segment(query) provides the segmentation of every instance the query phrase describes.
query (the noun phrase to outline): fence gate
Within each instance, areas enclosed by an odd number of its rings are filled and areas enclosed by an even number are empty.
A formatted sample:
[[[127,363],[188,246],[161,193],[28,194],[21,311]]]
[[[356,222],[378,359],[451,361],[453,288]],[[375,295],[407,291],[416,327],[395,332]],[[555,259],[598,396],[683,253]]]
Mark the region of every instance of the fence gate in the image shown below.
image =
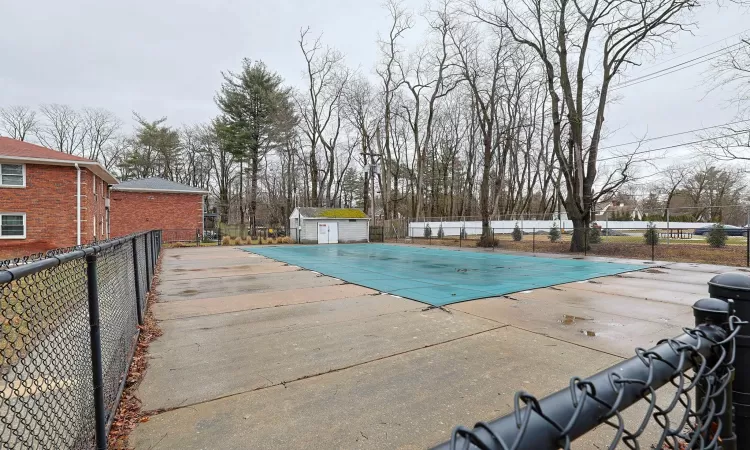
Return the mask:
[[[369,242],[384,242],[384,226],[370,226],[369,231]]]

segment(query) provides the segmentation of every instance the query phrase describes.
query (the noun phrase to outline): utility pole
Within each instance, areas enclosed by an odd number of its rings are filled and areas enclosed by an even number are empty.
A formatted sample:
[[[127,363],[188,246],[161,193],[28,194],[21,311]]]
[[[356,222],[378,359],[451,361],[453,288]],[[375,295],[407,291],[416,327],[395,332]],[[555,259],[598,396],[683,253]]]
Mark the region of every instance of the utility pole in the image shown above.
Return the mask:
[[[375,180],[375,176],[381,172],[378,166],[379,162],[382,161],[381,155],[379,154],[367,152],[362,152],[362,154],[366,159],[368,155],[371,157],[371,162],[368,166],[368,171],[371,181],[372,205],[371,203],[372,212],[371,216],[374,224],[376,218],[376,203]]]

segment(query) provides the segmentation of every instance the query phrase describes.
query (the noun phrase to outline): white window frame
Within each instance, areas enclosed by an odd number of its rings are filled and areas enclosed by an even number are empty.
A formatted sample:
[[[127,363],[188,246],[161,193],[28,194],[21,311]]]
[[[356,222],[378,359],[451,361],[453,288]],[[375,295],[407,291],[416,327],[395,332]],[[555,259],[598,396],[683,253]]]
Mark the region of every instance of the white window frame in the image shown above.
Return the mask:
[[[15,239],[17,240],[26,239],[27,232],[27,228],[26,213],[14,212],[0,212],[0,226],[1,228],[1,216],[22,216],[23,220],[23,236],[14,235],[10,236],[6,236],[2,235],[2,229],[0,228],[0,239]]]
[[[26,164],[20,163],[6,163],[0,162],[0,188],[26,188]],[[20,165],[22,168],[22,185],[10,185],[2,183],[2,175],[1,166],[3,165]]]

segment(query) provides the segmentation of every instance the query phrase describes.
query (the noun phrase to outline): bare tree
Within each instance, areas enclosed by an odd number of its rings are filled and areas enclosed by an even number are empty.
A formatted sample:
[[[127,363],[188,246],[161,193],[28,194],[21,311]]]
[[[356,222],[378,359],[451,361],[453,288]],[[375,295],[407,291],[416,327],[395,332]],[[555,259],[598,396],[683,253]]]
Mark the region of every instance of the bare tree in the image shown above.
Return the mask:
[[[391,135],[394,95],[404,80],[396,78],[395,70],[401,50],[399,44],[405,33],[413,27],[413,18],[410,12],[406,10],[399,0],[387,0],[385,5],[391,20],[387,39],[380,39],[379,43],[382,61],[376,70],[382,82],[383,110],[383,141],[381,154],[383,185],[383,200],[384,217],[392,216],[398,194],[398,179],[393,179],[393,194],[391,190],[391,181],[390,174],[393,164],[393,160],[391,140]],[[377,145],[380,146],[380,138]]]
[[[35,132],[38,122],[36,115],[36,111],[26,106],[9,106],[11,107],[0,108],[0,125],[5,133],[10,137],[17,140],[26,141],[27,137]]]
[[[54,104],[48,104],[40,106],[43,119],[36,131],[36,137],[46,147],[61,151],[68,154],[75,154],[81,156],[83,146],[86,133],[86,125],[84,119],[78,112],[68,105]]]
[[[104,160],[109,159],[109,155],[104,154],[112,150],[111,146],[123,124],[119,118],[109,111],[99,108],[84,108],[81,119],[83,131],[81,147],[82,156],[92,160]]]
[[[300,31],[299,45],[306,62],[307,88],[305,97],[297,96],[297,104],[302,121],[303,130],[310,144],[309,156],[312,197],[313,202],[317,205],[321,204],[321,187],[326,183],[326,200],[330,202],[331,190],[334,176],[335,150],[341,128],[340,101],[350,73],[343,63],[344,56],[338,51],[329,47],[324,48],[319,37],[311,42],[308,37],[309,27]],[[319,143],[325,150],[326,165],[321,181],[317,149]]]
[[[598,199],[594,192],[597,171],[598,151],[611,84],[625,67],[634,63],[639,52],[654,51],[661,45],[669,44],[671,35],[685,28],[680,19],[681,13],[699,5],[696,0],[563,0],[556,2],[548,2],[541,0],[502,0],[503,7],[492,10],[481,5],[478,0],[470,0],[470,11],[474,17],[499,29],[506,30],[516,42],[533,50],[545,75],[550,96],[553,128],[553,147],[565,185],[565,208],[575,228],[571,244],[571,251],[582,251],[585,244],[584,234],[590,223],[592,211]],[[601,70],[596,74],[588,74],[588,67],[597,60]],[[626,177],[619,177],[611,181],[615,187],[625,182]],[[561,116],[565,104],[566,117]],[[591,49],[600,42],[602,47]],[[594,120],[586,119],[590,114]]]

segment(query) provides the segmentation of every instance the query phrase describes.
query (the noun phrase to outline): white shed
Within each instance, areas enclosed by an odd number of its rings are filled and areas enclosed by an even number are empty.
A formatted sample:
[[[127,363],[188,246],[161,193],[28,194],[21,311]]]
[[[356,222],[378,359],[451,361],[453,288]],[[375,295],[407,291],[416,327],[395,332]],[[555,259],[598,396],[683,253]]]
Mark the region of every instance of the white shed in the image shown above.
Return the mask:
[[[294,242],[305,243],[331,244],[338,243],[360,243],[369,241],[369,217],[360,209],[334,208],[296,207],[290,217],[290,236]]]

